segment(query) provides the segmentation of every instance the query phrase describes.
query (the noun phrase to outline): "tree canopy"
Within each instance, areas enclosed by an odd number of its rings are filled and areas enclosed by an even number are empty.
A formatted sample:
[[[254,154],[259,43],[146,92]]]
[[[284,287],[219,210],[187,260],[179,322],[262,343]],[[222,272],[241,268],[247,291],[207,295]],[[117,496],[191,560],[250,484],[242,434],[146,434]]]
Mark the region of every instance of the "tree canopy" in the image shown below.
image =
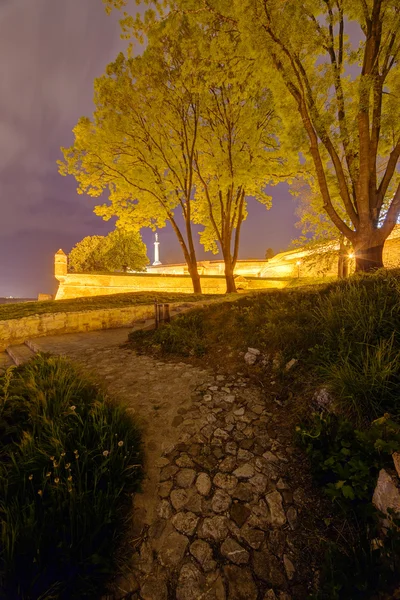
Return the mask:
[[[131,270],[136,271],[144,271],[146,266],[149,262],[147,255],[147,249],[138,232],[128,231],[124,231],[117,229],[105,236],[88,236],[76,244],[68,256],[68,264],[71,271],[80,273],[91,272],[111,272]]]

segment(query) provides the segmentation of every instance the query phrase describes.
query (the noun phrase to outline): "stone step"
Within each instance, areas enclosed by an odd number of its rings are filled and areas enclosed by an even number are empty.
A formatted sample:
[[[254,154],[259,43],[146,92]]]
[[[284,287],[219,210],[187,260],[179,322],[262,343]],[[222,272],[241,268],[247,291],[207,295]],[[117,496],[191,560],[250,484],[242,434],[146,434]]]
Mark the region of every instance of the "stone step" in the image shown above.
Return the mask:
[[[25,344],[33,353],[37,353],[42,351],[40,346],[40,342],[36,339],[29,339],[25,341]]]
[[[6,352],[16,365],[18,366],[26,362],[32,358],[36,354],[25,344],[18,345],[12,346],[7,347]]]
[[[0,375],[4,373],[5,370],[14,364],[13,360],[11,358],[7,353],[8,352],[2,351],[4,352],[0,352]]]

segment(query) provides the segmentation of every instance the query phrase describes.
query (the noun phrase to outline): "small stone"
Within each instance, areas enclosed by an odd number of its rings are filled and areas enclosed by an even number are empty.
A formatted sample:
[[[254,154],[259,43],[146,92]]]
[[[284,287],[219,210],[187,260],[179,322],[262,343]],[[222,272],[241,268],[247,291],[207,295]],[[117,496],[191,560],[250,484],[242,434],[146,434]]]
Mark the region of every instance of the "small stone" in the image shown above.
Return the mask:
[[[265,534],[258,529],[253,529],[246,524],[241,528],[240,533],[241,537],[246,541],[251,548],[255,549],[259,549],[264,541]]]
[[[167,498],[169,495],[173,485],[172,481],[165,481],[159,485],[158,491],[158,495],[162,498]]]
[[[171,493],[170,497],[173,508],[178,511],[185,507],[188,501],[189,497],[189,496],[188,492],[184,489],[174,489]]]
[[[263,600],[277,600],[277,596],[276,596],[274,591],[271,589],[265,593]]]
[[[221,548],[221,554],[229,560],[235,564],[239,565],[243,564],[247,564],[249,560],[249,553],[232,538],[228,538],[222,543]]]
[[[174,465],[168,465],[163,468],[160,474],[160,482],[163,482],[168,480],[173,478],[172,477],[178,472],[178,468]]]
[[[287,576],[290,581],[292,580],[295,574],[295,568],[292,562],[289,557],[285,554],[283,557],[284,566],[286,571]]]
[[[286,522],[286,517],[283,509],[282,502],[282,498],[279,492],[275,490],[276,491],[271,492],[265,496],[270,512],[270,521],[273,526],[283,526]]]
[[[158,468],[162,468],[170,464],[170,461],[166,458],[161,457],[155,462],[155,466]]]
[[[169,534],[165,539],[158,553],[158,557],[162,565],[166,567],[176,567],[182,560],[189,542],[188,538],[174,531]]]
[[[254,365],[257,360],[257,356],[249,352],[247,352],[244,356],[244,360],[246,364],[250,366]]]
[[[243,460],[247,461],[251,460],[254,456],[254,454],[245,449],[241,448],[239,448],[237,456],[238,461],[239,460]]]
[[[220,428],[216,428],[214,432],[214,437],[221,439],[228,439],[229,437],[229,436],[228,432]]]
[[[210,493],[211,487],[211,480],[208,474],[206,473],[200,473],[197,478],[195,485],[197,490],[202,496],[206,496]]]
[[[297,364],[298,360],[293,358],[288,362],[287,362],[285,366],[285,370],[288,371],[290,370]]]
[[[224,473],[219,472],[214,476],[213,482],[216,486],[229,491],[233,491],[237,485],[238,481],[236,476]]]
[[[240,482],[237,486],[232,493],[232,497],[240,500],[244,502],[250,502],[253,500],[254,496],[254,490],[251,485],[247,484],[249,483],[244,483]]]
[[[294,530],[296,526],[297,516],[297,511],[293,506],[289,507],[286,514],[288,522],[292,530]]]
[[[195,598],[200,598],[203,593],[205,582],[204,576],[198,568],[193,563],[187,563],[183,565],[179,575],[179,578],[176,590],[176,600],[192,600]]]
[[[212,550],[209,544],[203,540],[198,539],[191,544],[190,548],[190,552],[196,559],[198,561],[205,571],[211,570],[215,566],[215,561],[213,561],[213,555]]]
[[[270,512],[265,502],[264,503],[261,499],[258,504],[251,507],[251,514],[248,520],[249,526],[267,531],[270,529],[271,523],[271,517]]]
[[[277,483],[276,486],[277,489],[281,491],[284,490],[288,490],[290,489],[287,483],[281,478],[280,478]]]
[[[217,375],[216,378],[217,381],[223,381],[225,380],[225,376],[223,375]]]
[[[233,473],[233,475],[239,479],[247,479],[253,477],[255,472],[253,466],[249,463],[247,463],[237,468]]]
[[[217,516],[210,518],[205,518],[203,522],[200,526],[198,532],[198,536],[201,538],[211,539],[217,541],[221,541],[225,539],[228,533],[228,519],[224,516]]]
[[[210,402],[212,400],[212,396],[209,394],[207,394],[203,396],[203,400],[206,402]]]
[[[187,488],[191,486],[194,480],[196,475],[196,471],[194,469],[186,468],[179,471],[176,477],[176,481],[177,485],[183,488]]]
[[[177,466],[181,467],[179,468],[188,467],[192,467],[195,465],[194,464],[190,457],[186,454],[183,454],[175,461]]]
[[[252,511],[241,503],[234,503],[231,508],[230,513],[231,519],[236,523],[238,527],[242,527],[250,515]]]
[[[193,535],[199,520],[199,517],[191,512],[179,512],[172,517],[172,523],[178,531],[187,535]]]
[[[224,401],[230,404],[234,403],[236,398],[236,396],[232,394],[231,394],[224,396]]]
[[[172,513],[171,507],[168,501],[169,500],[163,499],[160,503],[157,510],[157,513],[159,517],[164,519],[168,519],[171,517]]]
[[[226,512],[229,508],[232,502],[231,496],[228,493],[221,489],[217,489],[211,501],[212,510],[217,513],[221,513]]]
[[[179,426],[184,420],[182,416],[180,415],[178,415],[174,417],[171,423],[171,426],[174,427],[174,428]]]
[[[249,347],[247,348],[247,352],[256,356],[259,356],[260,354],[260,350],[258,349],[253,348]]]
[[[228,583],[228,596],[229,600],[257,600],[258,591],[251,573],[249,569],[236,566],[224,566],[224,574]]]
[[[245,411],[245,410],[242,406],[241,408],[234,410],[234,415],[239,416],[240,416],[244,415]]]
[[[227,443],[225,447],[225,452],[228,454],[232,455],[236,455],[237,449],[237,445],[235,442],[231,441]]]

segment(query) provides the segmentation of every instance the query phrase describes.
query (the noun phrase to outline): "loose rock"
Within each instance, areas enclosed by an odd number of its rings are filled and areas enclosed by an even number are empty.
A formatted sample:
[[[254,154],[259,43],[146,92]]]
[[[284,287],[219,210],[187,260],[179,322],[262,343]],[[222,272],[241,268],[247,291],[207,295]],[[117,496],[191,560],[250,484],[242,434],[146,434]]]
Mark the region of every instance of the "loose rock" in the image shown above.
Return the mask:
[[[232,538],[228,538],[222,543],[221,548],[221,554],[229,560],[235,564],[239,565],[243,564],[247,564],[249,560],[249,553]]]

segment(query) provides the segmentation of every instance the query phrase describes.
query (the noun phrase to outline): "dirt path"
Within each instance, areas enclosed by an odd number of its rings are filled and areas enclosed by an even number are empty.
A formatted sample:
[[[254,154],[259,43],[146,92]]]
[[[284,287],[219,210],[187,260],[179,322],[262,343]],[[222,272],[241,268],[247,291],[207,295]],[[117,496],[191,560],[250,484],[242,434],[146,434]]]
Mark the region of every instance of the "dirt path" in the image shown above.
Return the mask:
[[[284,438],[279,436],[276,424],[282,417],[276,404],[251,385],[242,374],[226,375],[220,371],[213,372],[181,362],[165,362],[137,354],[119,346],[128,339],[126,329],[43,338],[37,341],[40,349],[69,356],[106,383],[109,392],[123,400],[135,415],[143,429],[146,458],[146,477],[142,492],[135,497],[132,526],[132,557],[125,576],[118,580],[114,594],[106,598],[130,598],[138,600],[285,600],[306,599],[313,575],[311,550],[302,533],[307,526],[309,515],[313,510],[313,497],[296,483],[299,468],[293,449]]]

